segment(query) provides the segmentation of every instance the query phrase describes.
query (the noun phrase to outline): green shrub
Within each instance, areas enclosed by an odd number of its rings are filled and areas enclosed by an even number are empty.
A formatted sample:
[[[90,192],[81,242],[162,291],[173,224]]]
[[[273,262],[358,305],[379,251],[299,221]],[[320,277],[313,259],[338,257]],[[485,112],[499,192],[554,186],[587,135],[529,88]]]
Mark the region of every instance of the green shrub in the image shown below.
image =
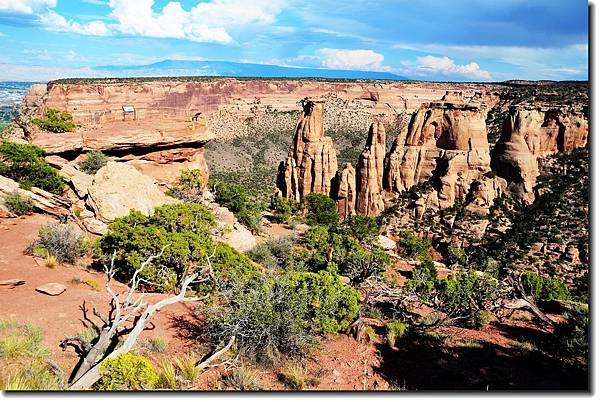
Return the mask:
[[[536,301],[543,300],[570,300],[571,296],[567,286],[561,281],[559,279],[542,276],[528,269],[521,277],[521,282],[526,292]]]
[[[342,225],[349,233],[351,235],[357,239],[359,239],[363,242],[373,243],[377,242],[380,228],[377,218],[363,215],[352,215],[345,220]]]
[[[61,194],[65,187],[62,178],[55,169],[50,166],[43,158],[44,152],[42,148],[29,144],[21,144],[5,141],[0,144],[0,175],[7,177],[18,182],[21,187],[25,189],[30,189],[34,186],[56,194]]]
[[[310,193],[305,197],[305,201],[307,208],[307,214],[306,219],[308,224],[313,225],[336,226],[339,222],[339,217],[335,201],[326,195],[315,193]]]
[[[203,200],[208,180],[208,174],[204,170],[198,169],[194,169],[190,170],[183,170],[180,172],[180,176],[175,186],[169,190],[168,194],[174,197],[182,200],[186,202],[199,202]]]
[[[278,361],[283,356],[295,357],[305,355],[316,342],[315,334],[326,332],[335,332],[347,326],[358,314],[358,293],[350,287],[343,285],[339,279],[327,272],[317,273],[294,273],[281,276],[262,275],[249,282],[238,283],[229,291],[221,293],[224,299],[218,303],[205,309],[206,322],[204,326],[207,338],[217,344],[227,342],[231,336],[236,336],[238,348],[245,355],[260,362],[271,363]]]
[[[61,263],[65,262],[74,263],[77,258],[83,256],[87,252],[88,246],[88,242],[83,232],[78,228],[70,224],[55,223],[42,226],[38,232],[38,239],[33,242],[28,249],[30,253],[39,254],[45,251],[46,255],[43,257],[54,256]]]
[[[558,327],[554,334],[557,342],[557,348],[560,354],[579,359],[587,364],[589,357],[589,319],[590,315],[588,305],[578,305],[564,314],[566,321]]]
[[[271,203],[270,208],[274,211],[274,215],[273,219],[275,222],[290,223],[293,215],[300,211],[300,204],[294,200],[277,196],[276,196],[271,199]]]
[[[164,339],[160,338],[151,338],[146,344],[146,346],[150,351],[157,352],[161,353],[167,350],[168,345],[166,341]]]
[[[115,251],[115,259],[116,279],[128,281],[140,264],[152,255],[158,255],[164,247],[163,254],[150,263],[139,275],[149,282],[144,285],[146,290],[165,292],[172,290],[181,276],[191,264],[205,265],[207,257],[215,253],[211,260],[215,274],[219,280],[226,280],[230,277],[246,277],[257,271],[251,260],[225,244],[216,242],[211,238],[211,232],[216,224],[214,217],[208,209],[200,204],[184,203],[158,207],[152,216],[148,217],[138,211],[132,210],[129,215],[117,219],[109,225],[107,233],[99,239],[99,253],[97,262],[107,263]]]
[[[73,132],[76,128],[76,127],[73,121],[73,117],[71,113],[64,111],[62,112],[56,109],[49,108],[45,114],[45,118],[42,119],[38,118],[33,118],[32,122],[41,128],[48,131],[56,133]]]
[[[465,252],[462,248],[458,247],[449,246],[448,249],[448,257],[447,255],[448,262],[452,265],[454,264],[465,265],[467,261],[467,258]]]
[[[293,257],[298,261],[302,262],[306,269],[315,272],[323,270],[330,270],[341,275],[348,276],[355,284],[371,276],[378,275],[385,270],[391,261],[389,256],[382,247],[375,243],[374,238],[370,241],[368,237],[360,240],[352,235],[350,230],[343,226],[330,226],[314,225],[304,235],[303,243],[306,250],[297,252]]]
[[[27,214],[33,211],[34,206],[32,199],[26,195],[22,195],[16,190],[10,193],[9,193],[4,196],[4,203],[10,212],[14,214],[19,216]]]
[[[438,283],[437,276],[437,271],[431,258],[427,258],[414,268],[411,279],[406,282],[406,287],[409,291],[418,295],[421,300],[425,301],[430,300],[434,290]]]
[[[412,259],[423,259],[431,256],[431,242],[427,239],[422,239],[410,232],[405,231],[400,234],[401,238],[398,242],[398,250],[401,256]]]
[[[386,340],[389,346],[392,347],[396,346],[397,339],[403,337],[405,333],[408,328],[408,324],[398,321],[392,321],[387,323],[385,327],[386,331]]]
[[[107,358],[100,364],[99,369],[102,378],[97,382],[96,386],[98,390],[108,391],[153,389],[157,384],[159,377],[151,362],[147,358],[129,353],[119,355],[115,358]]]
[[[293,239],[288,237],[281,237],[279,238],[271,238],[264,242],[257,245],[247,253],[252,260],[268,269],[273,270],[285,267],[288,260],[292,257]]]
[[[299,364],[294,364],[286,370],[280,374],[279,379],[289,388],[293,390],[303,390],[308,385],[310,381],[307,369],[303,366]]]
[[[86,158],[78,164],[79,168],[84,172],[88,174],[94,174],[101,168],[107,164],[108,160],[106,155],[99,151],[91,151],[86,154]]]
[[[216,202],[232,211],[237,219],[255,234],[260,232],[260,222],[262,218],[262,214],[263,206],[257,203],[249,197],[244,187],[238,184],[220,180],[212,183],[215,194],[215,198]]]

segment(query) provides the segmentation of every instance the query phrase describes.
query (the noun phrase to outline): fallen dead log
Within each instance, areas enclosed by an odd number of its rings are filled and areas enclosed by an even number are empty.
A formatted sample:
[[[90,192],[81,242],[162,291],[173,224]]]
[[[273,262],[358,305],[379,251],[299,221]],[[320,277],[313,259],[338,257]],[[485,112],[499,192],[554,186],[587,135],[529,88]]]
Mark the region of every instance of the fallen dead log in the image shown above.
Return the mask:
[[[9,279],[11,280],[6,280],[0,281],[0,286],[10,286],[10,289],[14,288],[14,287],[22,285],[26,283],[26,281],[21,279]]]

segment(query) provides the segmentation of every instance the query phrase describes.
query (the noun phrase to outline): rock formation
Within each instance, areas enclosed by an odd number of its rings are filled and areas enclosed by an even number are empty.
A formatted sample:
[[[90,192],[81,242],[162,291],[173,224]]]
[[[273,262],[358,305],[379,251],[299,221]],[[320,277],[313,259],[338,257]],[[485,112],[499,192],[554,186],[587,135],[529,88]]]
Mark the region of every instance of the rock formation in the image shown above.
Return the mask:
[[[343,170],[337,174],[335,179],[336,187],[334,193],[338,212],[341,218],[345,219],[355,213],[356,195],[356,175],[353,166],[349,163],[347,163]]]
[[[4,176],[0,176],[0,217],[5,216],[13,216],[4,202],[4,197],[15,192],[24,197],[28,197],[32,201],[34,208],[48,214],[59,216],[67,216],[70,212],[71,202],[63,197],[51,193],[33,186],[30,190],[21,189],[18,182]]]
[[[303,112],[295,130],[293,142],[289,150],[285,163],[280,164],[277,183],[282,196],[301,202],[308,193],[331,194],[332,183],[338,168],[336,152],[333,145],[333,140],[324,134],[323,122],[324,102],[304,99],[302,104]]]
[[[508,181],[508,190],[516,197],[527,202],[533,202],[535,195],[533,191],[539,171],[538,166],[539,159],[558,152],[564,152],[568,153],[577,148],[585,147],[587,143],[588,129],[588,121],[583,111],[564,108],[552,109],[535,107],[513,106],[506,117],[504,123],[501,137],[492,152],[492,167],[497,174]]]
[[[383,123],[380,122],[371,124],[365,148],[361,154],[358,161],[356,172],[357,185],[356,212],[363,215],[376,216],[380,214],[384,208],[384,204],[382,195],[383,191],[384,163],[386,148],[385,128]]]
[[[384,181],[386,190],[392,192],[402,192],[433,177],[435,182],[439,207],[446,208],[452,206],[457,199],[465,199],[472,182],[481,175],[490,170],[490,160],[485,119],[487,114],[480,104],[463,102],[456,93],[447,93],[441,101],[423,105],[412,117],[406,137],[400,135],[396,140],[390,153]]]
[[[109,162],[95,174],[92,185],[89,187],[86,202],[94,211],[96,218],[107,223],[119,217],[126,216],[133,208],[149,216],[157,206],[178,202],[179,201],[163,194],[155,183],[153,179],[140,173],[134,168],[126,164],[114,162]]]

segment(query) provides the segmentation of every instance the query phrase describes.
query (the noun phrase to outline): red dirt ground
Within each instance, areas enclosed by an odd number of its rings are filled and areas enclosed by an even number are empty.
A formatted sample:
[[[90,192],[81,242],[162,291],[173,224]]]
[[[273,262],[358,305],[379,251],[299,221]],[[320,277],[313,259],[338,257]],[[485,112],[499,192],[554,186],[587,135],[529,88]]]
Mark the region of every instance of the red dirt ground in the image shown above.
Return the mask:
[[[391,348],[385,344],[383,328],[375,328],[379,339],[373,343],[361,343],[343,334],[322,340],[320,349],[300,363],[306,367],[311,381],[307,389],[335,390],[440,389],[532,389],[541,389],[583,387],[584,374],[535,352],[524,352],[522,346],[525,341],[534,346],[544,341],[544,334],[529,321],[526,316],[503,324],[496,323],[479,330],[447,328],[430,339],[403,340],[397,347]],[[46,267],[43,260],[26,255],[24,251],[35,238],[40,225],[54,221],[47,216],[37,214],[14,219],[0,218],[0,280],[23,279],[26,283],[13,289],[0,285],[0,319],[12,318],[22,323],[31,322],[43,330],[45,343],[52,353],[51,357],[68,374],[78,360],[73,350],[63,351],[58,343],[64,336],[77,334],[85,328],[81,308],[83,301],[96,304],[100,309],[107,304],[108,298],[104,291],[105,279],[101,273],[85,269],[90,260],[84,260],[74,265],[60,265],[52,269]],[[193,302],[173,305],[158,313],[153,320],[154,328],[144,332],[138,345],[151,338],[162,338],[168,342],[167,351],[160,353],[145,351],[156,362],[192,352],[201,353],[206,345],[199,344],[190,332],[182,331],[186,323],[196,324]],[[262,389],[283,390],[288,389],[277,377],[287,368],[276,369],[252,368]],[[202,373],[192,389],[223,389],[219,379],[223,372],[223,368],[213,368]],[[48,296],[35,291],[36,287],[49,282],[63,283],[68,289],[60,296]],[[100,290],[94,290],[84,283],[72,284],[74,277],[83,280],[94,279],[100,284]],[[286,235],[291,231],[277,227],[273,232]],[[396,268],[399,273],[409,268],[399,264]],[[115,289],[124,290],[126,285],[115,283]],[[148,295],[151,300],[162,295]]]

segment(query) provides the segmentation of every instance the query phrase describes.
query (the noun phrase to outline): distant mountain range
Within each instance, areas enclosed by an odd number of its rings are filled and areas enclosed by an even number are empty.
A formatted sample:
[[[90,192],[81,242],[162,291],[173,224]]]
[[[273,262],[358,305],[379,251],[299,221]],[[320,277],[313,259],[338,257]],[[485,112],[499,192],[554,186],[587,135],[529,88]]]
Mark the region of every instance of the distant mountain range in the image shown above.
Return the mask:
[[[350,79],[408,80],[408,78],[387,72],[309,68],[289,67],[264,64],[242,63],[223,61],[197,61],[175,60],[166,60],[147,65],[125,66],[113,65],[93,67],[96,72],[104,72],[111,76],[119,77],[170,76],[220,76],[274,78],[278,77],[287,78],[305,78]]]

